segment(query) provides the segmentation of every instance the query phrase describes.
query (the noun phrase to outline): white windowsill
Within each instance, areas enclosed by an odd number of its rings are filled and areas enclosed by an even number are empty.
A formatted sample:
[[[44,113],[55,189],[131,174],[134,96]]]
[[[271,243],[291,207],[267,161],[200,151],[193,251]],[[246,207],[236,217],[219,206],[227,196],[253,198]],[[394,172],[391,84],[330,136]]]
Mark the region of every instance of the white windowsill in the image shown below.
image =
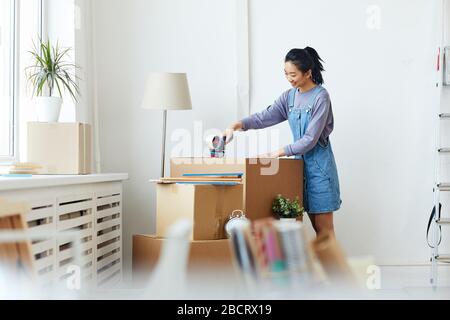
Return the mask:
[[[104,173],[102,174],[78,175],[34,175],[31,177],[6,177],[0,176],[0,191],[35,188],[69,185],[81,184],[96,183],[128,180],[128,173]]]

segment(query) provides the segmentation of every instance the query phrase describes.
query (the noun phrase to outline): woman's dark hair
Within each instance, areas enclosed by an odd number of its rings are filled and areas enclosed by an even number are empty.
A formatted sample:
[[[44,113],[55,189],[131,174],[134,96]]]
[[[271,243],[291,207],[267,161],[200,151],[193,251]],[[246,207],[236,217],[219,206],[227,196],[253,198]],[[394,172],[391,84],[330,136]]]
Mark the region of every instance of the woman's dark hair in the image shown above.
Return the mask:
[[[303,49],[292,49],[286,54],[285,62],[290,62],[294,64],[299,70],[305,73],[311,70],[312,74],[312,81],[316,84],[323,85],[323,78],[321,73],[324,69],[322,63],[323,61],[315,49],[310,47],[307,47]]]

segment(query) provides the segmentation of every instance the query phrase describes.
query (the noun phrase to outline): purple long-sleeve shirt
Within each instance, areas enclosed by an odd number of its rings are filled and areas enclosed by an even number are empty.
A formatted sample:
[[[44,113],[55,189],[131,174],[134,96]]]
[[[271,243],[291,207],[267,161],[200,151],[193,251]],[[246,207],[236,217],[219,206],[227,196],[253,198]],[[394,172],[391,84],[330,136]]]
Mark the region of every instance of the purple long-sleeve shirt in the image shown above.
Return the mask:
[[[329,135],[333,130],[334,124],[331,101],[328,93],[325,88],[316,97],[313,104],[311,118],[307,129],[303,137],[292,144],[285,146],[284,150],[287,156],[298,155],[302,155],[308,152],[316,145],[319,140],[323,144],[327,143]],[[287,90],[271,105],[260,112],[251,115],[241,120],[243,125],[242,130],[257,129],[261,129],[275,125],[288,119],[288,95],[290,90]],[[311,98],[316,93],[317,87],[306,92],[302,93],[297,89],[294,102],[294,106],[299,107],[309,103]]]

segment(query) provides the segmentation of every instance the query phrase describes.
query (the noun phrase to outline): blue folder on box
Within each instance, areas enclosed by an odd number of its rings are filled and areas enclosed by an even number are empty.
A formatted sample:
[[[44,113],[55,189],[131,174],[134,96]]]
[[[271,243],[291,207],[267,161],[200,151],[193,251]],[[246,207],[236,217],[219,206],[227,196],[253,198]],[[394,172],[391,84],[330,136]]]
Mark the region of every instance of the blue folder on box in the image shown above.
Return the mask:
[[[200,173],[191,173],[189,174],[183,174],[183,176],[188,177],[239,177],[239,178],[243,176],[243,173]]]

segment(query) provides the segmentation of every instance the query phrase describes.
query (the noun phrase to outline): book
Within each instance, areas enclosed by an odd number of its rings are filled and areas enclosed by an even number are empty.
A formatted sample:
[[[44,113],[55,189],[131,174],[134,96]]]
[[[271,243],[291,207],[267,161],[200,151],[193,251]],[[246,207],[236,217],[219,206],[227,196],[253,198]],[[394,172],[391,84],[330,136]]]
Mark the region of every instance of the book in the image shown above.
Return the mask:
[[[10,174],[38,174],[40,169],[43,167],[39,165],[32,163],[25,162],[23,163],[14,163],[10,166],[9,173]]]
[[[305,240],[303,236],[303,229],[299,223],[286,223],[282,224],[277,224],[276,227],[277,232],[280,238],[280,240],[286,260],[287,267],[291,273],[305,272],[308,268],[307,261],[308,261],[308,257]]]
[[[247,276],[256,277],[254,258],[251,251],[245,232],[245,228],[235,228],[232,233],[231,237],[233,245],[235,256],[237,260],[239,266],[242,272]]]

